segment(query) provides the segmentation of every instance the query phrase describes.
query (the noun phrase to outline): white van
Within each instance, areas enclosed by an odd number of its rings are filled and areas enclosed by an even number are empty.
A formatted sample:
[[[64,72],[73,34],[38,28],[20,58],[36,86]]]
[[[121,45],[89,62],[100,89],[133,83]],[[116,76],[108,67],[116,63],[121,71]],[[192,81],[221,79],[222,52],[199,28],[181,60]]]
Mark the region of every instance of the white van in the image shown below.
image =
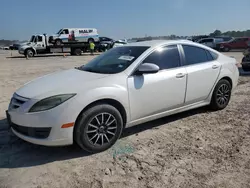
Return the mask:
[[[99,36],[96,28],[62,28],[56,33],[58,34],[49,37],[49,42],[57,45],[61,45],[63,43],[75,43],[80,42],[80,43],[84,42],[88,43],[92,41],[93,42],[98,42],[99,40]]]

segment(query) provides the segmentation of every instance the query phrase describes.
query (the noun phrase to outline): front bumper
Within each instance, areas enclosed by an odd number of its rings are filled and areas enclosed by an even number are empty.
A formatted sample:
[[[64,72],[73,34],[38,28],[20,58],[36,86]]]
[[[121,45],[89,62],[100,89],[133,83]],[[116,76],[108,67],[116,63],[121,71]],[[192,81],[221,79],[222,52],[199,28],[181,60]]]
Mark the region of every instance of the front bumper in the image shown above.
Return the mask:
[[[30,106],[29,103],[33,103],[31,99],[26,99],[22,104],[20,101],[25,98],[22,98],[19,96],[18,100],[12,99],[12,101],[7,112],[6,113],[7,119],[12,130],[15,135],[24,140],[36,144],[50,146],[56,146],[69,145],[73,144],[73,127],[61,128],[63,124],[75,122],[76,118],[71,112],[68,107],[67,100],[64,105],[64,103],[50,110],[33,113],[28,113],[24,107]],[[17,102],[18,101],[20,106],[16,106]]]

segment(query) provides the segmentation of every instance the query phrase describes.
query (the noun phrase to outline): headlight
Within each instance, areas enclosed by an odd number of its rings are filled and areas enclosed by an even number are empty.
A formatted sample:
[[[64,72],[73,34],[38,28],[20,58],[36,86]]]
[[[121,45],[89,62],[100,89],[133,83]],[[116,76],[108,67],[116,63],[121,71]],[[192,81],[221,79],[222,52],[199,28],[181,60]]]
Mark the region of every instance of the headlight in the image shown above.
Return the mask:
[[[35,112],[48,110],[53,108],[59,105],[76,95],[77,94],[61,94],[63,95],[58,95],[46,98],[41,100],[33,105],[29,111],[30,112]]]

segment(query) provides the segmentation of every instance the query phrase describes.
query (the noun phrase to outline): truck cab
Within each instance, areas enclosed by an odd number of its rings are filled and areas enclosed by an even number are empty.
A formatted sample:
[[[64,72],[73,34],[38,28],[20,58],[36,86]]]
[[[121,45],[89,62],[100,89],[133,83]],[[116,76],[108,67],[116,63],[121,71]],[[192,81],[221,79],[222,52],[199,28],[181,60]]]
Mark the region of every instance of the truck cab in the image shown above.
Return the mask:
[[[22,54],[26,55],[30,57],[32,57],[36,54],[42,52],[46,52],[48,45],[48,40],[46,35],[44,34],[42,35],[32,35],[31,38],[28,43],[23,43],[19,48],[19,53]]]

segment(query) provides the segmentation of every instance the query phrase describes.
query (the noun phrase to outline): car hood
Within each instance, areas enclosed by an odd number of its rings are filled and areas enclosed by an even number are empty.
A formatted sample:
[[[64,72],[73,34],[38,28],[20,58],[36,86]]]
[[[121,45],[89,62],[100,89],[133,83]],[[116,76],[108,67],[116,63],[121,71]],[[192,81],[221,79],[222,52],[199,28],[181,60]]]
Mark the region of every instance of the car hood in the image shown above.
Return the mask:
[[[16,94],[26,98],[42,99],[43,98],[50,96],[61,94],[76,93],[85,88],[94,81],[109,76],[108,74],[100,74],[83,71],[75,69],[71,69],[69,70],[61,71],[46,75],[38,78],[27,83],[16,91]]]
[[[23,43],[23,44],[19,46],[19,49],[23,50],[29,47],[32,47],[36,44],[32,42],[26,42],[28,43]]]

